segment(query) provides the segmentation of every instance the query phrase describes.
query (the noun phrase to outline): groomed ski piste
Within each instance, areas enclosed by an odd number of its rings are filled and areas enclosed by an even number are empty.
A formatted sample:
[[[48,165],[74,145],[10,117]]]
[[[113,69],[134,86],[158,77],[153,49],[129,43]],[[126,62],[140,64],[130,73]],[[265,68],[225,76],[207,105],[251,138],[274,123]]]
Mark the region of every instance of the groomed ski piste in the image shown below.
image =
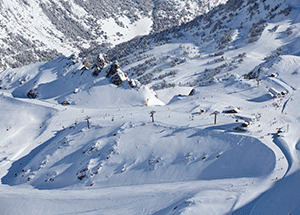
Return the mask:
[[[120,85],[113,84],[107,75],[114,62],[107,62],[99,74],[93,76],[94,70],[86,66],[85,60],[71,56],[62,56],[49,62],[37,63],[20,68],[6,70],[0,73],[0,179],[0,214],[160,214],[300,214],[300,208],[300,151],[300,102],[299,11],[299,2],[289,1],[292,10],[287,19],[283,14],[268,23],[256,42],[245,44],[246,30],[236,34],[231,44],[222,54],[224,61],[238,66],[233,69],[223,69],[205,84],[192,86],[184,83],[197,81],[199,76],[204,83],[208,74],[200,71],[209,71],[225,63],[216,60],[216,52],[211,43],[201,45],[186,36],[188,43],[178,39],[166,44],[156,45],[142,55],[158,59],[155,67],[167,72],[175,68],[169,66],[175,57],[182,57],[184,46],[201,56],[187,55],[185,61],[175,66],[176,74],[167,77],[167,82],[176,84],[166,88],[156,86],[161,83],[154,72],[153,83],[143,85],[124,76]],[[138,65],[145,63],[146,58],[137,59],[133,53],[122,60],[120,69],[128,73]],[[265,59],[281,47],[287,52]],[[286,36],[286,29],[292,27],[292,35]],[[241,63],[235,64],[241,58]],[[125,59],[130,63],[124,64]]]

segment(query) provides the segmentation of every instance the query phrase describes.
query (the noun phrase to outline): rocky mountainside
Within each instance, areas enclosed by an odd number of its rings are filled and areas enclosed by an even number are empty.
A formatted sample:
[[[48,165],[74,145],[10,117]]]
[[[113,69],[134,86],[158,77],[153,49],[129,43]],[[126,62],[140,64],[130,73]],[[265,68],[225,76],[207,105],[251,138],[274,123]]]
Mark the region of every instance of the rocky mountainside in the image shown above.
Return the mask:
[[[218,6],[209,12],[183,25],[174,27],[153,35],[149,35],[131,40],[125,43],[120,44],[109,50],[108,55],[111,59],[118,59],[121,65],[130,76],[139,79],[140,83],[152,85],[156,90],[165,87],[173,87],[176,85],[189,87],[205,85],[214,82],[216,77],[220,74],[225,74],[234,71],[241,75],[248,72],[245,67],[253,69],[257,66],[256,70],[261,67],[277,59],[282,55],[294,55],[299,56],[299,20],[299,4],[297,1],[235,0],[229,0],[227,4]],[[190,78],[179,78],[180,76],[188,77]]]
[[[17,67],[38,61],[43,61],[52,59],[62,54],[67,55],[75,53],[85,52],[86,49],[96,47],[102,51],[106,50],[113,45],[129,40],[139,35],[145,35],[151,32],[157,32],[168,28],[191,20],[197,16],[202,14],[221,3],[227,2],[224,0],[216,0],[212,1],[202,0],[170,0],[166,1],[158,0],[126,0],[122,1],[114,0],[91,0],[87,1],[73,0],[53,0],[49,1],[41,0],[1,0],[0,5],[0,68]]]

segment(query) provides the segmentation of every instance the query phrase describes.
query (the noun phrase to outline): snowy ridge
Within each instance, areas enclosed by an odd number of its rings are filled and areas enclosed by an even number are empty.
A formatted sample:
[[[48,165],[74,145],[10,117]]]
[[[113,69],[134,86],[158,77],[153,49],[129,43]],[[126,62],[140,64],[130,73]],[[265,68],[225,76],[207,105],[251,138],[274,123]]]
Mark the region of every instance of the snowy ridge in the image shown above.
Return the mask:
[[[77,105],[97,108],[102,107],[119,106],[121,107],[139,105],[160,105],[164,104],[156,98],[154,92],[147,87],[139,85],[138,81],[133,85],[130,83],[135,81],[128,78],[119,68],[116,75],[122,75],[121,82],[116,85],[112,84],[111,81],[106,74],[114,64],[112,63],[105,64],[96,76],[93,75],[94,69],[90,69],[85,60],[80,60],[72,56],[68,57],[62,56],[52,61],[45,63],[39,63],[28,66],[21,69],[9,69],[1,74],[1,86],[15,98],[25,98],[38,99],[42,101],[46,101],[52,103],[68,105]]]
[[[117,46],[108,52],[109,57],[118,59],[125,70],[130,76],[136,78],[143,83],[151,85],[156,89],[170,87],[177,85],[191,87],[206,84],[214,81],[215,75],[222,74],[235,70],[239,75],[243,75],[248,72],[249,67],[257,66],[262,63],[267,64],[271,62],[281,55],[289,54],[298,56],[299,52],[298,46],[299,40],[299,4],[294,1],[283,2],[279,1],[247,1],[231,0],[227,4],[219,6],[207,13],[186,24],[179,27],[174,27],[160,33],[135,39]]]

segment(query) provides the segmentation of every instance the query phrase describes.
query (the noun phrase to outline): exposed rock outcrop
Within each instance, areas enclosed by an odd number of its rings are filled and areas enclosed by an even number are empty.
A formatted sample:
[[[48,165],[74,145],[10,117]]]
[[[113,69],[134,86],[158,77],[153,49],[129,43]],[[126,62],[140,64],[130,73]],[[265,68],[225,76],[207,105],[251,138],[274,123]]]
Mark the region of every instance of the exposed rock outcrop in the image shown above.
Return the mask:
[[[109,63],[109,59],[106,55],[102,54],[99,54],[98,59],[97,57],[97,62],[94,64],[93,69],[94,69],[93,76],[98,76],[102,70],[105,66],[105,65]]]
[[[39,93],[38,93],[37,89],[32,89],[27,93],[27,97],[31,99],[33,99],[37,98]]]
[[[112,83],[118,86],[122,84],[123,82],[127,81],[130,87],[134,88],[140,85],[139,81],[133,79],[129,79],[126,73],[121,70],[119,65],[118,61],[114,61],[109,69],[106,74],[106,77],[110,79]]]

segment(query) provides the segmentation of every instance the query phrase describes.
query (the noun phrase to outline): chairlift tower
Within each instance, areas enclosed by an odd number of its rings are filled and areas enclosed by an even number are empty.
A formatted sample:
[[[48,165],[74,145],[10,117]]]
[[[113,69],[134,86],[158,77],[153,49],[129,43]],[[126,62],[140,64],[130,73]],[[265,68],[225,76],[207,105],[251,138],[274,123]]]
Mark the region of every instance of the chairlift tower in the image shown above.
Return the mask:
[[[215,112],[211,113],[211,115],[214,115],[214,125],[218,124],[217,123],[217,115],[221,112],[217,111],[213,111]]]
[[[86,116],[85,120],[87,121],[87,126],[89,130],[90,128],[90,121],[89,121],[91,117],[87,116]]]
[[[154,120],[154,115],[156,112],[157,111],[152,111],[150,112],[150,116],[152,119],[152,123],[156,122]]]

